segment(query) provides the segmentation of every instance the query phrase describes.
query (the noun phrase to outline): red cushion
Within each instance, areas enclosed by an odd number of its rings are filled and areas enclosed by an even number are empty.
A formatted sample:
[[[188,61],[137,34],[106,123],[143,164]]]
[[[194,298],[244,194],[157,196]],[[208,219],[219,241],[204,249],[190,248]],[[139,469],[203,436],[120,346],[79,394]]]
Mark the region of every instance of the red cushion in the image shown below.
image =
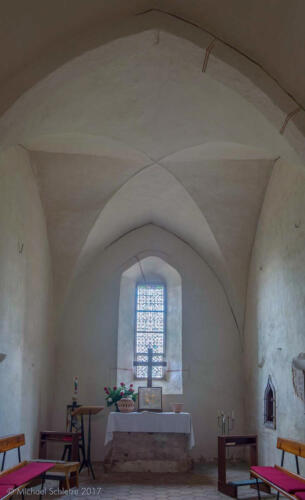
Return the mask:
[[[61,440],[64,442],[68,442],[72,443],[72,436],[65,436],[64,438],[63,436]],[[81,439],[81,434],[78,434],[78,439]]]
[[[17,487],[29,481],[34,478],[39,476],[48,470],[52,468],[55,464],[50,462],[42,462],[44,463],[36,462],[31,462],[16,470],[1,477],[0,478],[0,485],[13,485]]]
[[[14,489],[14,485],[1,485],[0,488],[0,498],[2,498],[12,491]]]
[[[294,478],[274,467],[251,466],[251,470],[255,472],[264,478],[288,493],[294,493],[299,490],[300,492],[305,491],[305,483],[299,480]]]
[[[297,498],[301,500],[305,500],[305,492],[296,492],[295,494]]]

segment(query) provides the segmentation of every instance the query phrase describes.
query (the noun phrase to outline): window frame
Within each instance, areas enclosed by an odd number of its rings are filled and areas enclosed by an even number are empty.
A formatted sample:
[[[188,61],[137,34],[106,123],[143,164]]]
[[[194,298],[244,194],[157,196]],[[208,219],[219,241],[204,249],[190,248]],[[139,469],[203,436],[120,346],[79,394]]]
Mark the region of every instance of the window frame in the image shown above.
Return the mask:
[[[273,384],[271,376],[269,375],[267,383],[264,394],[264,423],[265,427],[272,429],[276,429],[276,393],[275,388]],[[272,416],[270,419],[269,410],[269,406],[270,402],[272,405]],[[273,394],[271,399],[269,399],[269,393]]]
[[[162,354],[154,354],[156,355],[163,356],[163,361],[166,361],[167,335],[167,289],[165,281],[153,281],[145,282],[141,280],[136,282],[135,290],[134,311],[134,361],[137,361],[137,355],[143,355],[143,353],[137,353],[137,316],[138,308],[137,310],[138,294],[138,287],[141,286],[153,287],[156,286],[162,286],[164,290],[164,325],[163,340],[164,349]],[[144,380],[148,377],[137,377],[137,368],[135,365],[134,370],[134,379],[139,380]],[[153,380],[164,380],[166,377],[166,371],[164,368],[164,372],[162,377],[153,377]]]

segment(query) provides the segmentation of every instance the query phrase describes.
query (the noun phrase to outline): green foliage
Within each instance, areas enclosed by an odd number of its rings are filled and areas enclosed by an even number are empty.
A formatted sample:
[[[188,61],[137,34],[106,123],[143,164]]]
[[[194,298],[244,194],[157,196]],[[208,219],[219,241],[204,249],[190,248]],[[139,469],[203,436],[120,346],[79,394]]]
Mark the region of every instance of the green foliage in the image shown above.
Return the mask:
[[[108,407],[112,405],[117,403],[120,399],[125,398],[129,398],[133,400],[134,401],[136,401],[137,395],[134,391],[133,386],[133,384],[131,384],[127,387],[125,383],[121,382],[119,387],[115,386],[113,388],[109,387],[104,387],[105,392],[106,394],[105,398]]]

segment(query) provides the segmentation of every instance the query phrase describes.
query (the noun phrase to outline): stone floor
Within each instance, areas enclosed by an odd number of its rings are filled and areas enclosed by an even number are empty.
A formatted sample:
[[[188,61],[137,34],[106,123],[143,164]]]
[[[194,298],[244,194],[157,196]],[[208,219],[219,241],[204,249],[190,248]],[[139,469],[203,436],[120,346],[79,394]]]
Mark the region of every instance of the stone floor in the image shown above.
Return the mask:
[[[65,493],[69,500],[88,499],[93,500],[102,498],[104,500],[165,500],[216,499],[231,498],[222,494],[217,491],[217,469],[215,465],[197,465],[192,472],[183,474],[115,473],[109,473],[105,474],[101,465],[95,464],[96,480],[89,479],[86,472],[82,472],[80,479],[80,486],[78,490],[73,490]],[[248,469],[246,465],[240,464],[228,467],[228,479],[244,479],[248,478]],[[239,498],[251,500],[257,499],[256,491],[244,486],[239,490],[240,494]],[[55,482],[49,482],[48,486],[52,488],[46,498],[64,498],[58,495]],[[276,497],[262,493],[262,499],[266,500]]]

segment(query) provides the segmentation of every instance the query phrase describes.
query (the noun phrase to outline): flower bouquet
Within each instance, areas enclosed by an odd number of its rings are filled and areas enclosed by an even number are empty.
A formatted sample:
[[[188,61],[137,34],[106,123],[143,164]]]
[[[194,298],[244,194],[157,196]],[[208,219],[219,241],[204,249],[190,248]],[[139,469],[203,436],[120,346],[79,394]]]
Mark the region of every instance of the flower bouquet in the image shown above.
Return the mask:
[[[127,398],[132,399],[135,403],[137,396],[138,395],[134,392],[133,385],[134,384],[131,384],[127,387],[125,383],[121,382],[119,387],[115,386],[113,388],[109,387],[104,387],[104,390],[106,394],[105,398],[107,403],[107,407],[110,407],[111,405],[115,405],[116,409],[116,411],[120,411],[119,410],[117,403],[123,398]]]

